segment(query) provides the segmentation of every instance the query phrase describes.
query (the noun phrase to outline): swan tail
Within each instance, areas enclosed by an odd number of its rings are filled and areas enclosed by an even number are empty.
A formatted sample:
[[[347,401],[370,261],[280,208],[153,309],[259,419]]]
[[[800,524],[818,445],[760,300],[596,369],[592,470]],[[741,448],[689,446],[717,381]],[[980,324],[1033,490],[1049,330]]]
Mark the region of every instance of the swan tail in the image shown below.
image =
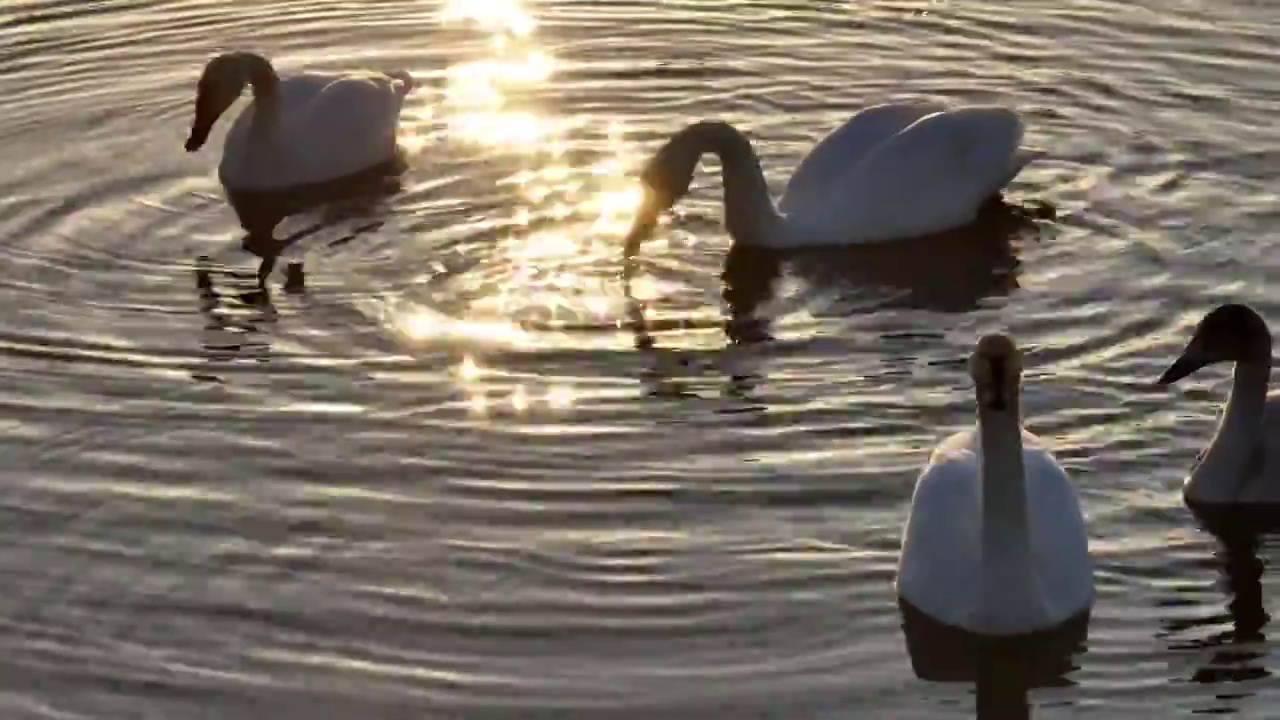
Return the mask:
[[[403,97],[413,90],[416,86],[417,82],[413,76],[406,70],[393,70],[384,72],[385,75],[400,83],[399,94]]]
[[[1033,148],[1019,147],[1013,154],[1010,163],[1010,171],[1015,175],[1030,164],[1048,156],[1047,151],[1041,149]]]
[[[1031,148],[1019,147],[1012,154],[1006,174],[998,187],[997,192],[1012,182],[1017,175],[1030,164],[1047,156],[1047,151]]]

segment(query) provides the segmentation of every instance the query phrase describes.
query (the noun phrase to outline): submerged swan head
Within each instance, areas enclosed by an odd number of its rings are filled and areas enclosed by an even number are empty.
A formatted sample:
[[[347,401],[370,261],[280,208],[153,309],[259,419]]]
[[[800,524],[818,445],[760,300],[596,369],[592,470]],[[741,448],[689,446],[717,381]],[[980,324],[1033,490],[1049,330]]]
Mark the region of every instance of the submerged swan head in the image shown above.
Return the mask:
[[[1190,375],[1208,365],[1219,362],[1270,363],[1272,339],[1265,321],[1252,309],[1245,304],[1222,304],[1208,313],[1197,325],[1191,339],[1182,353],[1156,382],[1161,385],[1171,384]]]
[[[194,122],[184,148],[189,152],[199,150],[205,143],[214,124],[238,98],[246,84],[252,84],[256,98],[273,93],[278,83],[278,77],[269,62],[261,56],[253,53],[236,51],[221,54],[213,58],[207,63],[198,83]]]
[[[1017,406],[1022,368],[1022,355],[1013,339],[1006,334],[990,334],[981,337],[969,361],[969,372],[975,383],[978,400],[983,409],[1001,412]]]

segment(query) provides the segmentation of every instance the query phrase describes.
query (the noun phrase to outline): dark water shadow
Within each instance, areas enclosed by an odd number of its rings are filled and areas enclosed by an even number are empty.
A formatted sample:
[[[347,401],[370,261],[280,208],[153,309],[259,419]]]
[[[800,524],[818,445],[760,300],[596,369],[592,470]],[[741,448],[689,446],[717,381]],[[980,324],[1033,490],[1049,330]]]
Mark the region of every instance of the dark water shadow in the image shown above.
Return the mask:
[[[1039,237],[1041,222],[1054,218],[1055,210],[1049,205],[1016,205],[992,198],[972,224],[960,229],[892,242],[832,248],[809,248],[788,251],[734,244],[727,254],[721,275],[723,299],[729,315],[721,322],[728,348],[765,344],[774,340],[771,327],[777,311],[778,289],[784,276],[796,278],[804,287],[800,294],[821,298],[813,312],[817,316],[873,313],[887,309],[921,310],[944,313],[963,313],[977,309],[989,298],[1007,296],[1019,288],[1017,278],[1023,241]],[[673,360],[670,353],[658,354],[655,333],[715,327],[712,323],[669,318],[659,321],[647,318],[649,305],[635,298],[630,285],[635,268],[628,266],[623,273],[626,318],[624,322],[635,338],[635,349],[651,353],[656,359],[643,371],[642,380],[651,395],[682,397],[691,396],[673,377],[698,365],[693,359]],[[757,358],[750,370],[726,373],[735,393],[758,386],[764,381]]]
[[[730,283],[737,287],[737,297],[748,298],[758,306],[757,298],[769,292],[761,286],[775,283],[784,273],[802,282],[806,294],[823,295],[826,301],[813,310],[819,315],[871,313],[886,309],[918,310],[942,313],[963,313],[978,309],[986,299],[1009,296],[1020,287],[1016,278],[1021,267],[1020,253],[1026,240],[1039,238],[1040,221],[1053,218],[1054,210],[1048,206],[1021,206],[994,199],[986,204],[974,223],[959,229],[886,243],[780,251],[757,248],[734,248],[741,257],[727,259],[726,268]]]
[[[204,323],[201,333],[201,351],[209,370],[192,369],[192,378],[198,381],[222,384],[226,381],[216,372],[216,368],[237,361],[250,361],[264,363],[270,360],[270,331],[278,320],[278,313],[267,290],[259,289],[237,292],[219,292],[215,285],[217,280],[246,280],[252,277],[226,270],[218,273],[206,258],[199,258],[195,272],[197,304]]]
[[[1243,522],[1234,526],[1218,522],[1209,529],[1218,543],[1214,558],[1219,574],[1218,585],[1227,597],[1226,612],[1191,618],[1183,617],[1163,620],[1158,637],[1167,641],[1169,650],[1176,652],[1208,651],[1208,657],[1182,682],[1225,686],[1213,693],[1213,705],[1197,708],[1197,712],[1226,713],[1240,711],[1239,702],[1256,695],[1257,686],[1241,684],[1268,679],[1273,674],[1264,666],[1270,648],[1263,630],[1271,619],[1263,604],[1262,576],[1266,567],[1260,553],[1267,544],[1274,544],[1273,533],[1260,532],[1257,527]],[[1200,628],[1228,626],[1230,628],[1192,639],[1180,639]],[[1183,602],[1166,602],[1165,605],[1181,606]]]
[[[401,154],[396,159],[370,169],[328,181],[276,191],[252,192],[238,192],[224,186],[228,200],[246,234],[241,243],[242,248],[261,259],[256,276],[260,287],[264,287],[280,256],[297,242],[342,219],[373,215],[384,201],[401,190],[401,176],[409,166]],[[327,212],[320,223],[282,238],[275,238],[275,229],[285,218],[323,207]],[[381,220],[359,230],[356,234],[381,227]],[[341,244],[342,240],[330,244]]]
[[[1085,652],[1090,613],[1082,613],[1055,628],[1015,637],[994,639],[973,634],[935,621],[901,599],[899,603],[908,653],[913,671],[919,679],[934,682],[974,684],[976,699],[976,717],[982,720],[1024,720],[1031,717],[1030,691],[1039,688],[1068,687],[1076,684],[1066,676],[1079,667],[1077,658]]]

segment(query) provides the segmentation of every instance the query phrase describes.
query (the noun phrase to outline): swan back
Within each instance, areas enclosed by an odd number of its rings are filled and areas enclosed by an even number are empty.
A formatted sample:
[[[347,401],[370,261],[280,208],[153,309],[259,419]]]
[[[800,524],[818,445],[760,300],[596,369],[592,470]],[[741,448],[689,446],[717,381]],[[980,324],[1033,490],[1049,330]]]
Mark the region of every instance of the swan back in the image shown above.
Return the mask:
[[[947,437],[934,452],[918,477],[904,533],[896,583],[899,596],[937,621],[975,633],[1018,634],[1053,627],[1072,618],[1093,604],[1094,588],[1086,527],[1077,494],[1067,475],[1040,438],[1025,430],[1022,435],[1030,543],[1029,564],[1034,570],[1032,598],[1007,589],[984,597],[982,582],[974,581],[983,575],[981,446],[976,426]]]
[[[237,119],[227,137],[220,174],[227,185],[239,190],[271,190],[330,181],[391,161],[395,157],[399,115],[411,84],[386,75],[373,73],[341,74],[303,73],[286,78],[279,82],[278,110],[256,99]],[[262,117],[269,113],[278,113],[277,117]]]
[[[834,237],[846,237],[850,241],[919,236],[955,228],[971,222],[984,202],[999,191],[1024,164],[1035,158],[1036,153],[1018,153],[1024,127],[1015,113],[1005,108],[975,106],[928,114],[885,139],[839,177],[828,182],[822,195],[804,203],[804,217],[788,218]]]
[[[925,116],[945,109],[938,103],[923,101],[907,103],[891,103],[872,106],[859,111],[845,123],[822,138],[796,168],[779,201],[779,209],[785,214],[806,213],[809,205],[815,202],[823,202],[831,183],[838,181],[845,172],[862,161],[869,153],[886,140]]]

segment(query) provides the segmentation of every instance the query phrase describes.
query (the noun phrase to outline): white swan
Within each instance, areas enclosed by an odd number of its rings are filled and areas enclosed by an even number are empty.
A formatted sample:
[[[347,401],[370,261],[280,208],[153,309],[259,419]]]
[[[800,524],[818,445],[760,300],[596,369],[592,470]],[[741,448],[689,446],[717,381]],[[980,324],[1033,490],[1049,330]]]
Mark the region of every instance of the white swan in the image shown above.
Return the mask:
[[[1020,147],[1024,127],[1015,112],[998,106],[973,106],[948,109],[932,102],[883,104],[864,109],[817,143],[796,169],[776,207],[772,200],[758,160],[749,140],[733,126],[717,120],[694,123],[677,132],[655,154],[640,174],[646,196],[627,242],[626,258],[635,256],[640,240],[662,213],[686,194],[702,153],[713,152],[721,158],[726,228],[735,242],[777,248],[843,245],[911,238],[961,227],[973,221],[983,204],[997,194],[1028,164],[1046,153]]]
[[[397,129],[404,98],[415,84],[408,72],[330,74],[307,72],[280,78],[267,58],[249,52],[228,52],[210,59],[199,81],[194,121],[185,148],[190,153],[203,147],[215,122],[237,99],[246,84],[252,86],[253,100],[241,113],[227,135],[218,174],[222,183],[232,191],[249,193],[286,190],[342,178],[398,160]]]
[[[1189,504],[1221,507],[1280,504],[1280,397],[1267,393],[1271,364],[1272,338],[1266,322],[1252,309],[1243,304],[1224,304],[1211,311],[1200,321],[1184,351],[1157,381],[1161,385],[1171,384],[1214,362],[1235,362],[1233,385],[1218,429],[1184,484],[1183,493]]]
[[[939,445],[917,481],[906,526],[896,582],[899,598],[935,620],[975,634],[1010,636],[1052,629],[1086,614],[1093,606],[1095,588],[1086,528],[1075,491],[1062,467],[1038,438],[1023,429],[1019,418],[1021,357],[1013,341],[1003,334],[982,337],[969,363],[978,398],[977,427],[953,435]]]

